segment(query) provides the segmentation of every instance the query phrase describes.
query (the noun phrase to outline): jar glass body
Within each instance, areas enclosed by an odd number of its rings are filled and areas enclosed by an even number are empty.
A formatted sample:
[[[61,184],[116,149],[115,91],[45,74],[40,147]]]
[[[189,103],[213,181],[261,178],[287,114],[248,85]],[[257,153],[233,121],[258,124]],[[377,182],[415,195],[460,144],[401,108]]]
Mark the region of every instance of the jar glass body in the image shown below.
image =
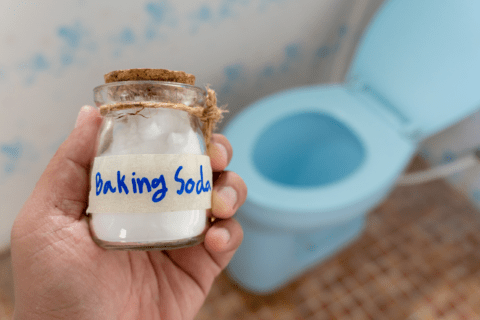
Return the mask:
[[[168,108],[148,108],[138,106],[119,110],[114,109],[105,114],[96,145],[96,158],[123,155],[165,154],[206,155],[206,147],[199,119],[185,111]],[[89,213],[89,223],[92,237],[96,243],[103,247],[111,249],[170,249],[191,246],[202,242],[208,225],[206,209],[166,212],[111,212]],[[205,90],[193,86],[174,83],[151,81],[127,81],[103,85],[94,89],[95,102],[98,107],[121,103],[144,102],[153,102],[181,104],[192,107],[204,107],[206,96]]]

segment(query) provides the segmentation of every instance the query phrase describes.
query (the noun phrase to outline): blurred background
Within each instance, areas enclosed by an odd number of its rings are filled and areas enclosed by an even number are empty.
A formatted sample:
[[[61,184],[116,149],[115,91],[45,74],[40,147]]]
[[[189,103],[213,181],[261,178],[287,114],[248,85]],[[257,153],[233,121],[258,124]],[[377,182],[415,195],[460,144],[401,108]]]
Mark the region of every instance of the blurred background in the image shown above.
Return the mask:
[[[185,71],[196,75],[198,87],[209,84],[216,90],[220,105],[227,105],[229,112],[220,126],[220,131],[246,106],[264,96],[290,88],[313,84],[342,82],[363,32],[383,0],[250,0],[134,1],[48,0],[40,2],[5,0],[0,5],[0,199],[0,319],[9,319],[13,308],[12,282],[8,247],[11,227],[14,219],[51,157],[73,128],[78,111],[82,105],[93,104],[93,88],[103,83],[103,75],[112,70],[132,68],[162,68]],[[218,279],[197,319],[472,319],[480,317],[480,222],[477,210],[480,206],[480,166],[476,166],[443,180],[410,187],[399,187],[369,215],[366,230],[359,239],[278,291],[260,296],[245,291],[224,274]],[[423,142],[418,156],[411,162],[410,171],[455,161],[480,145],[480,114],[476,113]]]

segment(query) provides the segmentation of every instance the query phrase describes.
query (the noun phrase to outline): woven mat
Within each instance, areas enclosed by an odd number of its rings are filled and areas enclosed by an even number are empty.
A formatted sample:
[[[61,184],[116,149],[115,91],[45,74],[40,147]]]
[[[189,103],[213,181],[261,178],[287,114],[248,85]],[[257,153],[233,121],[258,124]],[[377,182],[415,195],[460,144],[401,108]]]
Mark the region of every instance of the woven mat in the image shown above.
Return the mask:
[[[218,278],[196,320],[219,319],[277,320],[314,319],[392,319],[480,319],[480,215],[465,197],[455,191],[442,180],[418,186],[399,187],[377,208],[369,214],[367,228],[360,239],[322,264],[314,268],[283,289],[269,296],[257,296],[246,293],[223,274]],[[410,170],[427,166],[417,157],[411,165]]]

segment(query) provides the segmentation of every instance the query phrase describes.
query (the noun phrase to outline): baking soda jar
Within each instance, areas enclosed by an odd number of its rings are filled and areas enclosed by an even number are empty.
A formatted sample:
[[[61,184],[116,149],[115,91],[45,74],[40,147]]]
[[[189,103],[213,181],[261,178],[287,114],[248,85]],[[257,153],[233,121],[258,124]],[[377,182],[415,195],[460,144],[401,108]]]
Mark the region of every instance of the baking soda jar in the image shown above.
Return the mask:
[[[97,152],[91,169],[91,183],[87,213],[92,237],[99,246],[111,249],[171,249],[195,245],[203,241],[209,222],[206,211],[211,208],[212,174],[208,152],[212,127],[221,116],[221,112],[217,107],[213,90],[207,90],[184,83],[152,80],[139,80],[119,81],[112,82],[94,88],[94,100],[104,118],[97,141]],[[143,78],[151,79],[155,69],[134,69],[144,71]]]

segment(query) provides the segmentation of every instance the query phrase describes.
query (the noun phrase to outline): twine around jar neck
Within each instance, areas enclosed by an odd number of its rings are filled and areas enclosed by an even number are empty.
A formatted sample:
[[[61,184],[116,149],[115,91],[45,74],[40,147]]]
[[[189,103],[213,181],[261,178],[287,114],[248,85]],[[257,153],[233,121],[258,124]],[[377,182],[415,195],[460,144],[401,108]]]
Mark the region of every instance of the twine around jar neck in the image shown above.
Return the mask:
[[[129,113],[126,115],[138,115],[140,111],[146,108],[168,108],[187,112],[192,115],[197,117],[202,123],[202,131],[206,145],[207,153],[210,157],[211,142],[210,141],[217,124],[223,117],[223,113],[229,111],[219,108],[217,105],[217,98],[214,90],[207,87],[207,96],[205,104],[205,107],[194,107],[179,103],[159,102],[146,101],[130,102],[120,102],[112,104],[102,105],[99,107],[101,116],[106,116],[109,112],[134,108],[139,108],[141,109],[133,113]]]

